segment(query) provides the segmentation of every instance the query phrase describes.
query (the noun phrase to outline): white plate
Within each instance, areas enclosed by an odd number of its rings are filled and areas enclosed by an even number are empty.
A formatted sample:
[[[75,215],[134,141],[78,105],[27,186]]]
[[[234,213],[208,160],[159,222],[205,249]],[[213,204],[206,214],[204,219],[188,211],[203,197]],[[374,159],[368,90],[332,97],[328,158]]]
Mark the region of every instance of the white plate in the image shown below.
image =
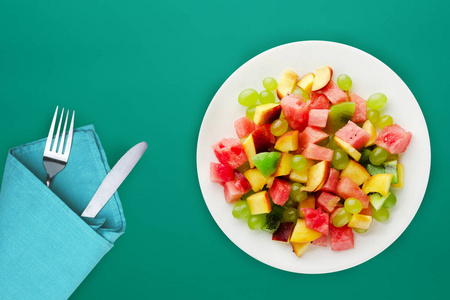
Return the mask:
[[[298,273],[327,273],[347,269],[367,261],[381,252],[393,243],[407,227],[416,213],[422,201],[428,182],[431,158],[429,137],[425,120],[416,99],[403,81],[386,65],[372,56],[358,49],[342,44],[320,41],[305,41],[283,45],[264,52],[250,60],[233,73],[220,88],[211,102],[204,117],[199,135],[197,147],[197,168],[200,185],[205,201],[215,221],[232,242],[252,257],[275,268]],[[405,187],[395,191],[397,198],[397,205],[390,210],[390,219],[385,223],[374,222],[365,234],[355,234],[355,245],[354,249],[334,253],[329,246],[326,248],[312,245],[300,259],[293,253],[290,245],[272,241],[270,234],[262,231],[251,231],[245,222],[233,218],[231,213],[233,205],[225,203],[222,186],[209,180],[209,162],[218,162],[210,146],[224,137],[236,137],[233,122],[245,114],[245,108],[238,103],[237,96],[244,88],[253,88],[259,91],[263,90],[262,81],[267,75],[278,79],[286,67],[290,68],[300,75],[315,71],[315,68],[330,65],[334,69],[333,81],[339,74],[346,73],[353,79],[352,91],[366,99],[374,92],[384,92],[388,98],[388,103],[383,113],[392,115],[395,122],[414,135],[407,150],[400,159],[405,168]]]

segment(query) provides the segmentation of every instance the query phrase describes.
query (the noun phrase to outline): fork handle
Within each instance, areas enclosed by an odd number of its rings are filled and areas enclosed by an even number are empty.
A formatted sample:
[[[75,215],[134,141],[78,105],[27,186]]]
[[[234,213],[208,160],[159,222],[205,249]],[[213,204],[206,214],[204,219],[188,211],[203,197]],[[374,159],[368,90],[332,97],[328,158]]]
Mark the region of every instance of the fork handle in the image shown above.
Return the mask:
[[[49,187],[51,186],[53,179],[53,177],[50,177],[48,174],[46,178],[46,183],[47,187],[51,188]]]

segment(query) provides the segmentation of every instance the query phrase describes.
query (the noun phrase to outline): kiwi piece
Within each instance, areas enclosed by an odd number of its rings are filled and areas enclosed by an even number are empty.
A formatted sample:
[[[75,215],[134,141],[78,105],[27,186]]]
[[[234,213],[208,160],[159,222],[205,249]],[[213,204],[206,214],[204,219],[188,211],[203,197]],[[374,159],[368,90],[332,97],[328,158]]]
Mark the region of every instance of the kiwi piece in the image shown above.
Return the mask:
[[[329,115],[327,123],[325,130],[330,134],[335,132],[346,125],[350,119],[351,121],[354,115],[355,107],[355,103],[351,102],[344,102],[331,106]]]
[[[393,174],[392,181],[390,182],[394,184],[398,183],[398,179],[397,164],[397,160],[392,160],[394,161],[390,161],[383,163],[385,173],[389,174]]]

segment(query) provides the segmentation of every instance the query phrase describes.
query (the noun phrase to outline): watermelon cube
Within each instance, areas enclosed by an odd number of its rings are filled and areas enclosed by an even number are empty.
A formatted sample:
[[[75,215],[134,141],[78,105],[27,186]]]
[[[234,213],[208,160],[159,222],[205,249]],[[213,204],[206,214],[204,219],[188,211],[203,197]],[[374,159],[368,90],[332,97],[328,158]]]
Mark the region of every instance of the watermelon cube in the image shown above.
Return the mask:
[[[370,140],[371,136],[370,134],[360,127],[353,122],[352,121],[348,121],[348,123],[343,127],[336,132],[335,136],[343,140],[357,150],[359,150],[363,148],[366,143]]]
[[[326,96],[323,93],[319,92],[311,92],[310,97],[310,108],[313,109],[329,109],[330,107],[330,102]]]
[[[234,180],[234,170],[230,166],[218,163],[212,162],[210,164],[210,180],[213,182],[223,183]]]
[[[221,163],[229,166],[234,169],[240,166],[247,161],[247,157],[245,153],[242,145],[238,139],[232,138],[223,138],[222,140],[212,146],[212,147],[217,158]]]
[[[302,153],[302,155],[306,158],[314,160],[331,162],[333,155],[333,150],[323,147],[319,146],[315,144],[309,143],[305,149]]]
[[[337,86],[338,85],[331,80],[330,81],[322,90],[321,90],[332,104],[336,104],[347,101],[347,94]]]
[[[308,126],[312,126],[316,127],[325,128],[327,123],[328,115],[330,111],[331,110],[325,109],[311,109],[309,113]]]
[[[338,251],[347,250],[353,248],[354,248],[354,240],[352,228],[346,227],[348,226],[339,227],[335,227],[335,226],[331,224],[330,227],[330,241],[331,249],[334,251]]]
[[[370,201],[370,197],[364,193],[362,189],[351,179],[348,177],[343,176],[345,177],[340,178],[340,179],[336,188],[336,192],[341,198],[346,199],[351,198],[355,198],[359,200],[364,208],[368,208]]]
[[[296,152],[294,153],[300,153],[306,148],[309,143],[315,144],[323,140],[328,137],[328,134],[318,128],[307,126],[302,132],[298,134],[298,148]]]
[[[327,212],[330,213],[334,210],[337,204],[340,200],[340,197],[327,192],[322,192],[317,199],[317,204],[323,209]]]
[[[237,179],[238,182],[242,187],[245,193],[249,192],[252,188],[251,184],[250,183],[244,175],[244,174],[237,170],[234,170],[234,174]]]
[[[281,102],[281,106],[286,119],[290,127],[295,130],[303,131],[306,127],[308,123],[309,111],[310,110],[309,103],[305,103],[301,101],[299,97],[293,94],[289,94],[282,98]]]
[[[277,178],[275,178],[272,185],[269,190],[269,194],[271,198],[274,203],[281,206],[285,204],[288,201],[291,188],[291,186],[289,182],[285,180]]]
[[[305,221],[306,227],[313,230],[321,233],[325,235],[328,235],[329,227],[329,216],[327,213],[323,212],[319,209],[305,208],[301,209],[305,217]]]
[[[327,247],[327,242],[328,236],[326,235],[322,235],[322,236],[316,239],[311,243],[314,245],[323,247]]]
[[[244,194],[244,190],[242,186],[237,180],[232,180],[234,181],[229,181],[225,183],[224,188],[225,199],[227,203],[231,203],[236,201],[240,199]]]
[[[360,97],[354,93],[353,92],[349,92],[349,98],[351,102],[355,103],[355,109],[352,121],[356,123],[361,123],[366,121],[367,119],[367,107],[366,100]]]
[[[253,121],[248,118],[248,117],[245,116],[240,118],[234,122],[236,133],[239,139],[241,139],[247,136],[252,133],[255,129],[255,125]]]
[[[333,168],[330,168],[330,170],[329,175],[327,180],[321,189],[321,191],[330,192],[330,193],[334,193],[336,192],[336,188],[339,181],[339,171]]]
[[[411,141],[412,135],[410,132],[406,132],[403,128],[398,125],[394,124],[394,125],[384,127],[382,131],[378,135],[375,141],[375,144],[385,149],[392,154],[403,153],[406,149]]]

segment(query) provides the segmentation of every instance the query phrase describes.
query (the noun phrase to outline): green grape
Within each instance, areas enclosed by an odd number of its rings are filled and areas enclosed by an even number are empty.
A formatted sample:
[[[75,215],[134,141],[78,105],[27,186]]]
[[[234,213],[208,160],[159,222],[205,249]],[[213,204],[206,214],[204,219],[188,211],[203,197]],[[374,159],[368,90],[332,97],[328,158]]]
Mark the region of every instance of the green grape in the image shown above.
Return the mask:
[[[369,163],[369,157],[372,150],[368,148],[363,148],[361,152],[361,157],[359,161],[359,162],[361,165],[365,165]]]
[[[255,110],[257,106],[258,105],[251,105],[253,106],[249,106],[246,111],[246,116],[251,120],[255,119],[254,118]]]
[[[347,167],[347,166],[349,162],[348,154],[342,149],[337,149],[333,151],[332,163],[335,169],[340,170],[342,170]]]
[[[381,165],[386,159],[388,155],[388,151],[380,147],[376,147],[370,154],[369,156],[369,160],[371,164],[376,165]]]
[[[283,217],[282,220],[288,222],[293,222],[298,219],[298,211],[296,208],[290,207],[288,208],[286,208],[283,213]]]
[[[384,222],[388,220],[390,215],[388,209],[384,207],[381,207],[378,211],[374,209],[372,209],[372,214],[373,218],[380,222]]]
[[[291,159],[290,164],[291,168],[295,171],[300,171],[306,168],[307,164],[307,162],[306,158],[301,155],[294,155]]]
[[[352,84],[352,80],[351,79],[348,75],[344,74],[342,74],[338,76],[337,80],[337,84],[342,90],[347,91],[351,88]]]
[[[368,230],[366,229],[353,228],[353,230],[357,233],[361,234],[366,232]]]
[[[284,119],[276,119],[272,124],[270,128],[271,133],[275,136],[280,136],[284,134],[288,129],[288,124],[286,120]]]
[[[352,216],[352,214],[348,212],[344,209],[341,209],[334,217],[332,221],[333,225],[336,227],[342,227],[347,224],[350,220]]]
[[[290,195],[290,199],[296,202],[300,202],[305,199],[307,195],[305,196],[304,192],[300,191],[303,186],[299,183],[292,183],[291,186]]]
[[[238,99],[239,103],[244,106],[250,106],[255,105],[258,100],[259,96],[256,90],[252,89],[245,89],[239,94]]]
[[[269,91],[262,91],[259,95],[259,100],[261,104],[274,103],[275,101],[275,97],[273,93]]]
[[[247,219],[250,215],[250,210],[247,201],[246,201],[241,200],[237,201],[233,208],[232,213],[233,216],[238,219]]]
[[[378,123],[378,127],[380,127],[382,129],[387,126],[389,126],[393,125],[393,118],[391,116],[387,115],[383,115],[380,119]]]
[[[294,207],[296,204],[296,203],[293,199],[289,198],[288,201],[285,202],[284,207],[286,208],[290,207]]]
[[[383,204],[383,207],[387,208],[391,208],[395,206],[397,201],[395,194],[391,193],[389,193]]]
[[[327,147],[329,143],[329,137],[326,138],[321,141],[316,143],[318,145],[323,147]]]
[[[263,81],[263,85],[268,91],[272,91],[276,89],[278,86],[277,82],[274,78],[270,77],[266,77]]]
[[[334,135],[331,135],[329,138],[328,148],[333,149],[331,150],[340,149],[340,148],[337,144],[334,138]]]
[[[345,210],[350,213],[355,214],[359,213],[362,209],[362,205],[360,201],[358,199],[354,198],[349,198],[345,200],[344,205]]]
[[[378,110],[375,110],[371,109],[367,111],[367,117],[371,123],[375,126],[378,124],[380,118],[380,114]]]
[[[247,223],[249,228],[253,230],[257,230],[262,228],[265,225],[266,221],[266,214],[260,214],[256,215],[252,215],[248,218],[248,222]]]
[[[293,94],[297,95],[301,95],[304,101],[307,102],[305,101],[309,100],[309,96],[308,93],[307,93],[302,89],[298,87],[293,91]]]
[[[371,108],[372,109],[376,109],[378,110],[384,107],[384,106],[387,102],[387,97],[382,93],[375,93],[368,98],[367,103],[367,107]]]

